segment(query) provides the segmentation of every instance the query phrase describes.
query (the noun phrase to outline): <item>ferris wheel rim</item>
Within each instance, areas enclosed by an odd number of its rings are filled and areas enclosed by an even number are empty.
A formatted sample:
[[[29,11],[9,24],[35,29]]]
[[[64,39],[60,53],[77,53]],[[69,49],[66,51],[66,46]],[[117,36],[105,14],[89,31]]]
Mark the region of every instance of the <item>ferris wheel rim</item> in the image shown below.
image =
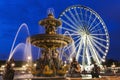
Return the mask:
[[[108,33],[104,35],[108,36],[106,38],[108,42],[107,43],[107,48],[105,54],[102,58],[105,59],[106,54],[107,55],[109,48],[110,43],[109,42],[110,40],[107,27],[106,26],[106,25],[103,20],[98,13],[93,10],[90,8],[85,6],[79,5],[75,5],[71,6],[67,8],[63,11],[59,17],[59,19],[64,15],[62,14],[66,14],[64,13],[71,9],[78,8],[76,7],[90,11],[91,13],[95,15],[95,17],[97,17],[102,25],[103,29],[104,27],[105,33]],[[95,35],[97,34],[93,34],[91,35]],[[102,35],[101,33],[100,35]],[[94,38],[95,38],[95,37],[94,36]]]

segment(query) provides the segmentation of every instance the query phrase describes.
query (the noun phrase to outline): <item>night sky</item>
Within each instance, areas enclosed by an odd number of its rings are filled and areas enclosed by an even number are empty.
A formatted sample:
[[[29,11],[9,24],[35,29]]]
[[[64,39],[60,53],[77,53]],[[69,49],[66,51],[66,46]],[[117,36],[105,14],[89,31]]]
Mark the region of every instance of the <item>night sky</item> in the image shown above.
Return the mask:
[[[110,48],[108,53],[107,58],[110,58],[120,60],[120,0],[0,0],[0,60],[4,60],[8,58],[13,41],[16,33],[19,27],[22,23],[26,23],[28,25],[30,32],[31,35],[35,34],[40,32],[39,28],[38,21],[46,17],[48,8],[54,8],[55,14],[54,14],[57,19],[58,17],[61,13],[63,11],[68,7],[74,5],[83,5],[91,8],[99,14],[104,21],[107,26],[110,37]],[[23,34],[21,34],[20,37],[23,37]]]

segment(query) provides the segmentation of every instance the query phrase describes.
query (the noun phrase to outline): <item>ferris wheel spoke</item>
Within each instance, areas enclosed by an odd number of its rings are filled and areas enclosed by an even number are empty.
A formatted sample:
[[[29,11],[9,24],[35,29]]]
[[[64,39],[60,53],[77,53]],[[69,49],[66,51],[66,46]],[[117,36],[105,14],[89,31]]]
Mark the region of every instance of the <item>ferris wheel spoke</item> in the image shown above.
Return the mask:
[[[83,14],[81,9],[80,8],[80,12],[81,16],[80,14],[81,18],[82,23],[84,19],[83,18]]]
[[[61,29],[73,32],[74,33],[78,34],[78,32],[68,28],[62,27],[61,28]]]
[[[84,66],[85,65],[85,61],[86,53],[86,43],[85,45],[86,41],[85,43],[83,41],[83,54],[82,65]]]
[[[76,25],[75,23],[68,15],[64,14],[67,19],[75,26],[78,27],[77,23]]]
[[[103,30],[105,28],[101,28],[93,31],[90,32],[93,33],[98,32]]]
[[[81,40],[76,47],[77,48],[78,46],[78,49],[76,55],[76,59],[78,60],[82,47],[83,43],[83,42],[82,38]]]
[[[75,44],[79,41],[80,43],[81,38],[77,39],[74,43]]]
[[[80,43],[76,45],[76,49],[78,49],[80,45],[83,45],[82,41],[81,44]],[[78,52],[76,52],[76,55]],[[83,48],[81,47],[82,50]],[[78,51],[78,50],[77,51]]]
[[[97,51],[96,53],[99,59],[100,63],[102,62],[102,56],[101,58],[100,53],[99,55]]]
[[[92,38],[102,41],[107,42],[107,40],[94,36],[92,36]]]
[[[87,56],[87,39],[88,37],[86,36],[86,38],[84,39],[84,42],[83,42],[83,60],[82,60],[82,65],[84,66],[86,64],[86,61],[87,61],[86,59],[88,59],[88,56]],[[86,59],[85,58],[86,58]]]
[[[95,47],[94,45],[93,47],[96,53],[99,58],[99,60],[102,60],[101,55],[100,57],[100,53],[99,55],[98,52]],[[92,44],[94,44],[94,43],[91,39]],[[103,53],[103,55],[104,55],[104,54]]]
[[[89,49],[91,53],[92,57],[95,62],[99,63],[99,60],[96,54],[94,49],[93,49],[91,45],[89,45]]]
[[[69,12],[71,16],[77,25],[79,25],[78,22],[78,21],[71,11],[70,9]]]
[[[105,52],[100,48],[98,47],[100,46],[96,45],[97,44],[92,41],[92,43],[104,56],[105,54]]]
[[[63,35],[75,36],[80,36],[80,34],[74,33],[72,34],[65,34]]]
[[[82,65],[85,66],[85,58],[86,56],[83,50],[83,56],[82,61]]]
[[[97,26],[101,24],[101,22],[98,23],[89,30],[90,31],[91,31],[97,27]]]
[[[89,21],[88,19],[88,25],[90,25],[90,22],[92,14],[90,11]]]
[[[73,37],[74,40],[78,38],[82,38],[79,36],[75,36],[77,37]]]
[[[93,36],[106,36],[106,34],[90,34]]]
[[[86,53],[88,64],[89,66],[91,64],[91,60],[90,53],[87,45],[86,49]]]
[[[61,19],[63,23],[64,23],[70,27],[75,30],[76,30],[78,29],[74,27],[74,26],[62,19]]]
[[[94,46],[93,47],[93,48],[97,56],[96,57],[98,58],[99,62],[99,64],[102,59],[100,55],[99,56],[98,52]]]
[[[88,39],[89,43],[89,48],[91,52],[91,54],[93,57],[94,61],[98,61],[96,62],[100,64],[100,62],[96,54],[96,52],[90,40],[91,39]]]
[[[94,22],[95,22],[96,18],[96,16],[90,25],[90,27],[89,26],[88,30],[92,28],[91,27],[92,27]]]
[[[74,9],[76,16],[77,14],[78,23],[82,29],[81,25],[82,26],[83,25],[80,19],[80,18],[78,13],[75,7]]]
[[[106,49],[106,46],[94,39],[91,39],[102,47]]]

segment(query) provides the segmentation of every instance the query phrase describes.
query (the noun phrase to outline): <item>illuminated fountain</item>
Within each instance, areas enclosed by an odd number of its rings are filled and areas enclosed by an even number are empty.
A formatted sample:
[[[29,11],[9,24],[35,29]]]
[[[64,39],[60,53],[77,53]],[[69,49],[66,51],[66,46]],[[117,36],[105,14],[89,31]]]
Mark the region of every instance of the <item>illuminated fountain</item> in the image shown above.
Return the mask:
[[[4,70],[2,74],[3,74],[3,79],[6,80],[7,79],[8,80],[8,79],[12,80],[14,77],[14,71],[15,73],[14,66],[15,66],[14,59],[17,59],[13,56],[17,53],[18,56],[18,52],[21,53],[22,53],[21,59],[24,61],[28,60],[27,61],[29,60],[30,63],[30,60],[27,58],[31,58],[29,57],[33,58],[32,57],[31,52],[31,45],[26,42],[26,35],[27,37],[30,36],[29,30],[27,24],[23,23],[23,25],[22,23],[18,30],[13,41],[12,48],[11,46],[10,54],[8,60],[7,60],[5,65],[2,67],[4,67],[3,71]],[[20,32],[21,33],[21,31],[24,35],[25,36],[21,38],[23,39],[20,39],[19,42],[18,44],[17,41],[19,37]],[[24,32],[25,32],[27,32],[25,34]],[[32,61],[32,59],[31,59],[31,63]],[[20,40],[22,41],[21,43]],[[24,31],[23,33],[22,31]]]
[[[66,73],[66,68],[63,66],[62,61],[59,57],[59,53],[60,54],[58,50],[56,49],[61,48],[62,48],[66,46],[71,43],[72,43],[72,38],[70,38],[70,37],[58,34],[56,32],[57,27],[61,25],[61,21],[57,19],[55,19],[52,12],[48,14],[48,17],[40,21],[39,20],[39,24],[45,27],[45,34],[38,34],[31,36],[27,38],[27,41],[33,45],[43,49],[41,51],[42,56],[37,60],[36,69],[33,70],[32,73],[38,76],[48,76],[63,75]]]
[[[49,13],[47,18],[46,18],[38,23],[43,26],[44,26],[45,30],[45,34],[38,34],[31,36],[30,36],[28,26],[24,23],[20,26],[17,32],[12,45],[9,58],[8,58],[5,69],[7,70],[4,74],[5,76],[3,77],[8,78],[9,76],[7,75],[11,74],[10,75],[12,74],[8,72],[10,68],[8,68],[7,69],[7,64],[10,63],[10,67],[12,67],[12,70],[14,70],[12,66],[11,65],[11,59],[15,58],[14,57],[14,54],[18,54],[17,52],[21,51],[24,56],[25,60],[27,60],[27,64],[23,65],[23,69],[24,67],[26,71],[27,69],[27,72],[25,76],[16,75],[14,76],[14,72],[13,71],[12,78],[14,77],[14,79],[23,78],[31,78],[26,76],[32,75],[30,74],[32,73],[33,75],[42,76],[54,76],[58,75],[61,76],[65,75],[67,70],[68,70],[68,66],[64,64],[64,63],[60,57],[61,53],[60,51],[59,53],[59,49],[66,47],[67,45],[72,43],[72,38],[64,35],[57,34],[56,30],[58,26],[62,25],[61,24],[61,21],[57,19],[55,19],[52,13]],[[38,47],[38,48],[42,51],[38,53],[40,54],[40,53],[42,54],[36,62],[37,63],[33,63],[32,60],[32,56],[31,51],[32,47],[31,44]],[[27,37],[26,41],[25,42],[21,42],[17,44],[17,40],[20,32],[24,27],[26,31],[25,32],[27,31],[27,36],[29,36],[31,37]]]
[[[28,24],[24,23],[22,24],[21,24],[17,31],[14,39],[11,47],[10,54],[7,61],[10,61],[12,57],[13,58],[16,60],[16,59],[18,59],[13,56],[18,55],[20,54],[21,58],[20,56],[21,60],[22,60],[26,61],[28,56],[30,56],[32,59],[31,46],[26,40],[27,37],[30,36],[29,30],[27,25]],[[21,37],[20,36],[20,35],[25,35]]]
[[[64,56],[70,60],[71,60],[71,57],[75,57],[74,58],[73,62],[77,65],[79,65],[80,62],[82,66],[82,67],[81,71],[86,72],[87,70],[88,74],[92,69],[91,63],[92,64],[95,62],[98,66],[102,67],[102,65],[101,63],[105,61],[105,58],[108,52],[109,46],[109,35],[106,27],[103,21],[98,14],[91,9],[87,7],[81,6],[75,5],[77,6],[72,6],[68,8],[60,15],[59,19],[55,19],[53,14],[54,13],[50,11],[47,18],[44,19],[38,22],[42,26],[44,26],[45,32],[44,34],[38,34],[31,36],[27,37],[26,44],[21,43],[19,44],[14,48],[14,46],[13,45],[10,52],[10,56],[8,60],[9,61],[12,57],[15,52],[19,47],[23,46],[27,49],[25,52],[26,55],[27,53],[31,54],[31,44],[39,48],[41,52],[38,52],[42,54],[41,55],[37,60],[35,64],[32,63],[32,57],[31,55],[25,56],[27,58],[29,65],[28,67],[27,65],[28,70],[34,75],[39,76],[51,76],[62,75],[66,74],[67,68],[69,66],[66,66],[64,64],[62,60],[61,56],[63,57],[68,51],[66,50],[69,50],[70,52],[70,56],[66,57],[66,55]],[[72,70],[74,67],[74,64],[72,68],[70,64],[69,68],[70,67],[71,70],[68,70],[73,74],[74,74]],[[62,34],[57,34],[57,28],[62,31]],[[19,32],[22,27],[21,26],[16,35],[18,35]],[[17,37],[15,37],[13,44],[14,45]],[[63,22],[62,27],[58,27],[61,25],[61,21]],[[80,74],[80,68],[78,73]],[[73,50],[70,51],[70,48],[71,49]],[[100,32],[99,30],[100,28]],[[102,28],[102,32],[101,30]],[[34,65],[34,69],[33,67]]]

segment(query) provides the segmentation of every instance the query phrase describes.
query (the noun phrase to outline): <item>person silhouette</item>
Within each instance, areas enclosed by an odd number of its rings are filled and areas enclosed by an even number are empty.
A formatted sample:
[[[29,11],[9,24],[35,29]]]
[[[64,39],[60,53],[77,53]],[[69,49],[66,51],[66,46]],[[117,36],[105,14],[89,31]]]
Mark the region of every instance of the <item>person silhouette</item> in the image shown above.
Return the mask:
[[[91,72],[92,78],[99,78],[100,72],[100,68],[101,67],[97,66],[97,64],[94,64],[94,67],[93,67]]]

